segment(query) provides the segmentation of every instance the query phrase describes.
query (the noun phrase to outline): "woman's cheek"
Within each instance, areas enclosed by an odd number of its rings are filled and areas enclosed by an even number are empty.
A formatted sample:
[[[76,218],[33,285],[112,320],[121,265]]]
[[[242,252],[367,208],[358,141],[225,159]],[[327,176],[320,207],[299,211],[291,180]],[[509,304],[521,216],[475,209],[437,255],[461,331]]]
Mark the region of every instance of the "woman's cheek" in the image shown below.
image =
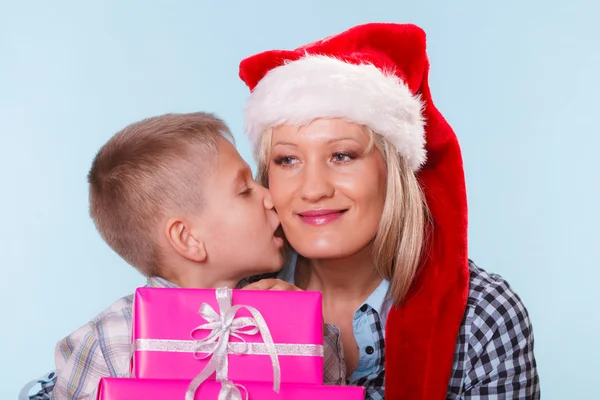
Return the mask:
[[[274,172],[269,174],[269,189],[275,208],[282,205],[286,197],[290,197],[287,194],[291,192],[292,186],[292,181],[289,179],[285,179],[284,175],[278,172]]]

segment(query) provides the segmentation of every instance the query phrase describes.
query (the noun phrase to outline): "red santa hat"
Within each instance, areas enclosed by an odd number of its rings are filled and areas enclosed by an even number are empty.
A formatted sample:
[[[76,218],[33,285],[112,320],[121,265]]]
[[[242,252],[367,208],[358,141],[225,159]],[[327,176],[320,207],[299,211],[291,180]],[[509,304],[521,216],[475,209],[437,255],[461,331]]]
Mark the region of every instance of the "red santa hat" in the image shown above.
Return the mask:
[[[467,206],[462,157],[455,133],[433,104],[428,83],[429,62],[427,57],[425,32],[415,25],[375,23],[357,26],[344,32],[293,50],[276,50],[264,52],[243,60],[240,65],[240,77],[251,90],[245,113],[245,128],[256,156],[262,135],[270,128],[283,124],[301,125],[318,118],[340,118],[369,127],[392,143],[416,174],[424,192],[434,225],[424,263],[405,301],[391,310],[387,321],[385,346],[386,366],[385,393],[388,398],[432,399],[445,398],[450,376],[458,331],[465,311],[469,280],[467,250]]]

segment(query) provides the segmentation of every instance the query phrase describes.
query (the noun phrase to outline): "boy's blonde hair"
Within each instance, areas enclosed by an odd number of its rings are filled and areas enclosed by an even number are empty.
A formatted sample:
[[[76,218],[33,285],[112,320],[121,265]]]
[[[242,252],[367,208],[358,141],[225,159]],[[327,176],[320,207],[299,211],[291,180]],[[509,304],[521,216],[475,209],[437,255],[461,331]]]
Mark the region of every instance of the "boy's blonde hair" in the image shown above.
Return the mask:
[[[101,148],[95,157],[88,175],[90,214],[99,232],[108,245],[126,261],[135,267],[145,276],[156,276],[159,272],[160,253],[157,245],[160,223],[172,212],[199,211],[203,204],[202,181],[215,169],[217,154],[217,138],[222,137],[233,142],[233,138],[226,124],[220,119],[209,113],[199,112],[186,114],[167,114],[150,118],[131,124],[115,135]]]
[[[426,234],[429,222],[429,216],[424,195],[415,175],[393,145],[382,136],[372,131],[369,127],[362,126],[371,139],[366,152],[376,150],[380,152],[386,164],[387,172],[385,204],[378,230],[373,243],[373,258],[375,266],[382,277],[391,282],[389,296],[396,305],[400,304],[405,298],[414,280],[422,260],[423,253],[426,246]],[[260,143],[258,161],[257,180],[262,184],[268,187],[268,170],[273,129],[269,129],[263,136]]]

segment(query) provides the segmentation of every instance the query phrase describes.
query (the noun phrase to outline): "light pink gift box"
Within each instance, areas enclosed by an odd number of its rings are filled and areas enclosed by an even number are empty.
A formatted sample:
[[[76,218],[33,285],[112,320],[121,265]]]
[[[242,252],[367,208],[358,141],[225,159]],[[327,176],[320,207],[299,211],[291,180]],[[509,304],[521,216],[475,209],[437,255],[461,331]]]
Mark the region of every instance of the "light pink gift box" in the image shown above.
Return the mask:
[[[183,380],[137,379],[117,378],[103,378],[100,382],[98,393],[98,400],[184,400],[189,381]],[[275,393],[269,383],[247,382],[235,382],[243,385],[247,392],[249,400],[269,400],[274,399],[297,400],[364,400],[364,388],[351,386],[329,386],[306,384],[282,384],[279,393]],[[203,384],[195,394],[194,400],[217,400],[220,388],[220,382],[210,381]],[[242,389],[243,399],[245,394]]]
[[[198,313],[202,304],[206,302],[220,316],[220,311],[215,290],[202,289],[148,288],[138,288],[134,300],[132,377],[155,379],[192,379],[202,371],[210,359],[209,351],[195,352],[198,342],[192,339],[191,334],[195,328],[208,322]],[[259,311],[267,325],[274,343],[278,347],[281,383],[323,384],[323,325],[321,292],[283,291],[254,291],[232,290],[232,306],[241,305],[251,306]],[[274,370],[271,357],[267,354],[234,354],[228,350],[228,379],[232,381],[274,382]],[[229,343],[240,351],[249,349],[260,353],[265,341],[261,334],[239,334],[250,347],[246,347],[238,337],[229,336]],[[194,339],[204,339],[211,330],[195,330]],[[250,317],[251,313],[243,308],[236,312],[235,317]],[[215,380],[214,372],[207,380]]]

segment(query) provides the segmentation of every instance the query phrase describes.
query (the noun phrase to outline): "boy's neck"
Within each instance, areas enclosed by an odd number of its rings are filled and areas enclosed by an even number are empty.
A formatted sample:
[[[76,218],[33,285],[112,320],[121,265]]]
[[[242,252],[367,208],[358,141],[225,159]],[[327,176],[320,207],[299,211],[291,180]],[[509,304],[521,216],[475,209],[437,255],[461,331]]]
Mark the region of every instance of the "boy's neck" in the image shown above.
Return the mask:
[[[195,280],[183,279],[179,280],[175,279],[168,280],[180,288],[210,289],[225,287],[232,289],[235,289],[240,280]]]
[[[203,268],[199,268],[198,266],[186,268],[170,268],[167,266],[161,266],[161,277],[181,288],[210,289],[225,287],[235,289],[242,278],[236,278],[214,277]]]

